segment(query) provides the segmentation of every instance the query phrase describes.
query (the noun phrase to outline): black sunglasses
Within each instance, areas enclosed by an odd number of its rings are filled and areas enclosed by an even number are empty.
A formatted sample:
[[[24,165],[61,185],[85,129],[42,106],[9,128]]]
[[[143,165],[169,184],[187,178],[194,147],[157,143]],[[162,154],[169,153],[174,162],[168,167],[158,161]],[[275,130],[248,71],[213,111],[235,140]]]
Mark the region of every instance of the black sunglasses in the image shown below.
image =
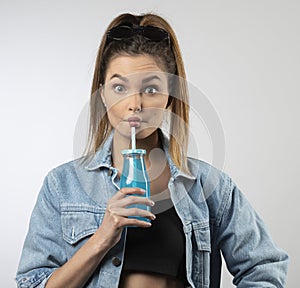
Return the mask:
[[[168,42],[169,47],[170,45],[170,40],[169,33],[162,29],[157,27],[151,26],[128,26],[122,25],[124,26],[118,26],[113,28],[107,32],[107,34],[106,45],[112,41],[113,40],[121,40],[126,39],[138,34],[143,36],[151,41],[158,42],[165,40],[169,41]]]

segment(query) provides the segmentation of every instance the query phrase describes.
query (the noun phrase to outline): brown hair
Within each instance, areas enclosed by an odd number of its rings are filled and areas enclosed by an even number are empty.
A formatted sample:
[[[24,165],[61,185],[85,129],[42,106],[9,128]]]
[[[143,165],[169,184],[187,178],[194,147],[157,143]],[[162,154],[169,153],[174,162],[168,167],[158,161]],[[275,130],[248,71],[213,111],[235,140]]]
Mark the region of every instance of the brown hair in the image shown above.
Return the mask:
[[[107,28],[101,42],[97,55],[92,86],[90,104],[90,117],[88,141],[85,152],[86,156],[93,155],[107,138],[112,128],[107,116],[105,107],[100,96],[100,87],[104,82],[107,65],[113,56],[125,54],[134,55],[146,54],[154,57],[166,70],[165,72],[178,76],[179,81],[175,81],[172,86],[173,90],[169,97],[168,108],[170,112],[170,125],[169,129],[170,135],[170,144],[169,149],[170,155],[175,165],[183,171],[189,173],[187,165],[188,132],[189,118],[189,107],[187,86],[185,81],[186,77],[182,58],[177,39],[173,30],[166,20],[159,16],[154,14],[133,15],[133,14],[126,13],[120,15],[113,20]],[[139,35],[130,38],[131,41],[125,39],[121,41],[112,41],[107,45],[107,32],[113,28],[122,25],[156,26],[164,30],[169,33],[170,43],[166,43],[150,41]]]

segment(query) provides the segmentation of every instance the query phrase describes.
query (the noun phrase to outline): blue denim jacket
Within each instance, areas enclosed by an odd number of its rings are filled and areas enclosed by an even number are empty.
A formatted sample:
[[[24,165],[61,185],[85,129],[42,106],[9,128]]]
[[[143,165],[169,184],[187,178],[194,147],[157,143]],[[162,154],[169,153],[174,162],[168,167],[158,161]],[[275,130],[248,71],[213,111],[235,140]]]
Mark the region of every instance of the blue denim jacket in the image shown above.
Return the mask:
[[[225,258],[227,267],[234,278],[234,284],[239,288],[252,287],[284,287],[287,270],[288,256],[274,245],[262,221],[237,187],[228,176],[205,162],[189,158],[188,163],[192,176],[185,174],[174,165],[168,152],[168,140],[162,136],[164,148],[172,176],[168,185],[175,209],[182,222],[186,240],[186,266],[187,278],[192,288],[220,287],[221,263],[221,252]],[[45,179],[32,214],[28,233],[24,245],[16,278],[19,288],[44,287],[54,270],[64,265],[98,228],[104,216],[107,201],[118,191],[118,183],[117,170],[111,166],[111,149],[113,132],[87,165],[78,160],[67,163],[52,170]],[[85,287],[92,288],[109,288],[118,287],[122,266],[126,236],[125,228],[121,240],[106,255]]]

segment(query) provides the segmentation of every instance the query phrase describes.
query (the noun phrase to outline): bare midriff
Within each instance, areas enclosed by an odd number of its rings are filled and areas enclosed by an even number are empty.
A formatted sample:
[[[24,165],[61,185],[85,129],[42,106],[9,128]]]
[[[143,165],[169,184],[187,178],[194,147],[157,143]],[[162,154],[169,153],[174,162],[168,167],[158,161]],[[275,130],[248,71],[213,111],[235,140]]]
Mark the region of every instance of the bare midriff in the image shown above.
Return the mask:
[[[120,280],[119,287],[120,288],[154,288],[152,287],[159,288],[184,288],[184,286],[182,282],[173,278],[161,275],[147,273],[133,272],[123,272]]]

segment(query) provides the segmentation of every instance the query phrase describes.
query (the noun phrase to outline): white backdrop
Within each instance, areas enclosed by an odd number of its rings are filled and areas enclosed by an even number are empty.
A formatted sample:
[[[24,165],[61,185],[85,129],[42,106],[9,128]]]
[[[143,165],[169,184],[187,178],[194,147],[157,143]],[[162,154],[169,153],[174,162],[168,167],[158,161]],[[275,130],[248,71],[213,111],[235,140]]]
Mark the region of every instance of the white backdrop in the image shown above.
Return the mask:
[[[287,287],[297,287],[300,258],[297,229],[299,217],[299,184],[300,159],[298,150],[300,146],[299,84],[300,50],[300,5],[298,1],[259,0],[213,1],[156,1],[74,1],[0,0],[0,82],[1,103],[0,107],[1,151],[1,236],[0,255],[2,262],[0,271],[1,287],[9,288],[14,287],[14,277],[32,209],[44,177],[49,170],[73,158],[73,136],[78,117],[88,100],[97,48],[105,28],[112,19],[121,12],[157,12],[169,21],[177,33],[182,50],[189,80],[204,93],[220,117],[225,137],[225,147],[215,147],[225,148],[225,164],[216,164],[233,178],[265,221],[277,245],[286,250],[291,257]],[[215,153],[210,136],[211,131],[205,130],[205,123],[199,131],[196,123],[192,122],[192,131],[197,139],[198,157],[211,162]],[[222,287],[232,287],[230,276],[225,271]],[[198,103],[192,94],[192,103]]]

